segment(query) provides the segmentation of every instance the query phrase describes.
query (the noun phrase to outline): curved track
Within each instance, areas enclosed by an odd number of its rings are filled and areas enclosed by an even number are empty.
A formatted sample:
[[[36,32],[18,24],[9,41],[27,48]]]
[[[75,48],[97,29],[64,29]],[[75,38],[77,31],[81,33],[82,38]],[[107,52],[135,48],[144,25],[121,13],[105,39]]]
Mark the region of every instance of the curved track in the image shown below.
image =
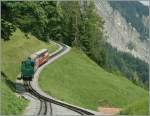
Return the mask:
[[[38,113],[37,111],[37,115],[53,115],[54,111],[53,113],[53,104],[66,108],[74,112],[76,112],[76,114],[83,115],[94,115],[94,114],[90,112],[74,106],[67,104],[64,103],[56,100],[52,99],[40,94],[38,91],[33,88],[31,82],[29,81],[24,81],[24,85],[26,90],[27,91],[37,98],[39,99],[40,103],[40,107]],[[61,45],[62,48],[53,54],[49,56],[49,60],[50,60],[63,52],[67,49],[66,45],[65,45],[61,43],[58,44]]]

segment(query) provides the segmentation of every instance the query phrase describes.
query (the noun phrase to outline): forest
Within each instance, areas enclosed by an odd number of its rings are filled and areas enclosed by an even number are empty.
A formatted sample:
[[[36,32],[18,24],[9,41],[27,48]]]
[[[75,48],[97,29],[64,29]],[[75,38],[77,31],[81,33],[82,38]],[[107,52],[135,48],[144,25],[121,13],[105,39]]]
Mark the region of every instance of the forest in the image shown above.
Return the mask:
[[[122,53],[118,51],[106,42],[106,38],[105,34],[103,30],[103,24],[105,23],[102,18],[97,15],[95,7],[93,1],[84,1],[84,4],[82,4],[78,1],[63,2],[49,1],[25,2],[1,2],[2,11],[2,15],[1,22],[2,26],[1,31],[3,41],[9,41],[9,38],[16,28],[20,28],[24,33],[27,38],[29,33],[35,36],[41,40],[46,42],[50,39],[56,41],[60,41],[70,46],[73,46],[78,48],[85,52],[89,57],[106,70],[113,73],[124,75],[134,83],[144,88],[148,88],[148,64],[147,64],[139,59],[134,57],[130,54]],[[147,35],[141,35],[144,37]]]
[[[149,85],[149,67],[147,63],[143,61],[138,58],[133,57],[131,54],[123,52],[118,51],[117,49],[112,47],[111,45],[107,44],[106,45],[106,55],[107,53],[105,69],[111,72],[115,72],[116,74],[120,74],[120,73],[126,77],[130,80],[137,85],[138,85],[146,89],[148,89]]]

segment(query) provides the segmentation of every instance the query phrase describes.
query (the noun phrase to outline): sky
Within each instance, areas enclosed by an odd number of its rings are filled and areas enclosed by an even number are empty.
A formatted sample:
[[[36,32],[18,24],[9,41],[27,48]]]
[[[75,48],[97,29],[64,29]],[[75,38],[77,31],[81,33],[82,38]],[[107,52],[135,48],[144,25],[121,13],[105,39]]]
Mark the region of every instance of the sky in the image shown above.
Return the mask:
[[[148,0],[146,1],[139,1],[145,5],[149,6],[149,1]]]

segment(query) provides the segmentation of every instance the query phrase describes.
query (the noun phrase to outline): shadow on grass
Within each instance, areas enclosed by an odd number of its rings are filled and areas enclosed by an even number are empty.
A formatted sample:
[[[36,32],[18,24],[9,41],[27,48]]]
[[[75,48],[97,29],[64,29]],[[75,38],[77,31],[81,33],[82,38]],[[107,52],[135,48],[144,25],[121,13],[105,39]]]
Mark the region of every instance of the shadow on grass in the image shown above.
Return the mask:
[[[1,76],[2,78],[10,89],[14,92],[15,92],[15,83],[13,81],[9,80],[7,75],[2,71],[1,72]]]

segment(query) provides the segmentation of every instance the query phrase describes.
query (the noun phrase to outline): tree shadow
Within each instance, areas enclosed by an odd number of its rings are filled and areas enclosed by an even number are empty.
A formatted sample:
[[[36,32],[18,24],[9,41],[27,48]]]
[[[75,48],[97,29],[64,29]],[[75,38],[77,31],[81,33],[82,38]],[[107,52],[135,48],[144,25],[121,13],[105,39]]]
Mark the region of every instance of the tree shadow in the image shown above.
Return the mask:
[[[26,91],[24,87],[24,84],[19,81],[14,82],[7,78],[9,77],[2,71],[1,70],[1,75],[4,82],[5,80],[5,82],[10,89],[14,92],[20,93],[24,93]],[[21,79],[16,78],[19,80]]]
[[[2,71],[1,72],[1,76],[2,78],[8,86],[14,93],[15,91],[15,83],[13,81],[9,80],[7,75]]]

